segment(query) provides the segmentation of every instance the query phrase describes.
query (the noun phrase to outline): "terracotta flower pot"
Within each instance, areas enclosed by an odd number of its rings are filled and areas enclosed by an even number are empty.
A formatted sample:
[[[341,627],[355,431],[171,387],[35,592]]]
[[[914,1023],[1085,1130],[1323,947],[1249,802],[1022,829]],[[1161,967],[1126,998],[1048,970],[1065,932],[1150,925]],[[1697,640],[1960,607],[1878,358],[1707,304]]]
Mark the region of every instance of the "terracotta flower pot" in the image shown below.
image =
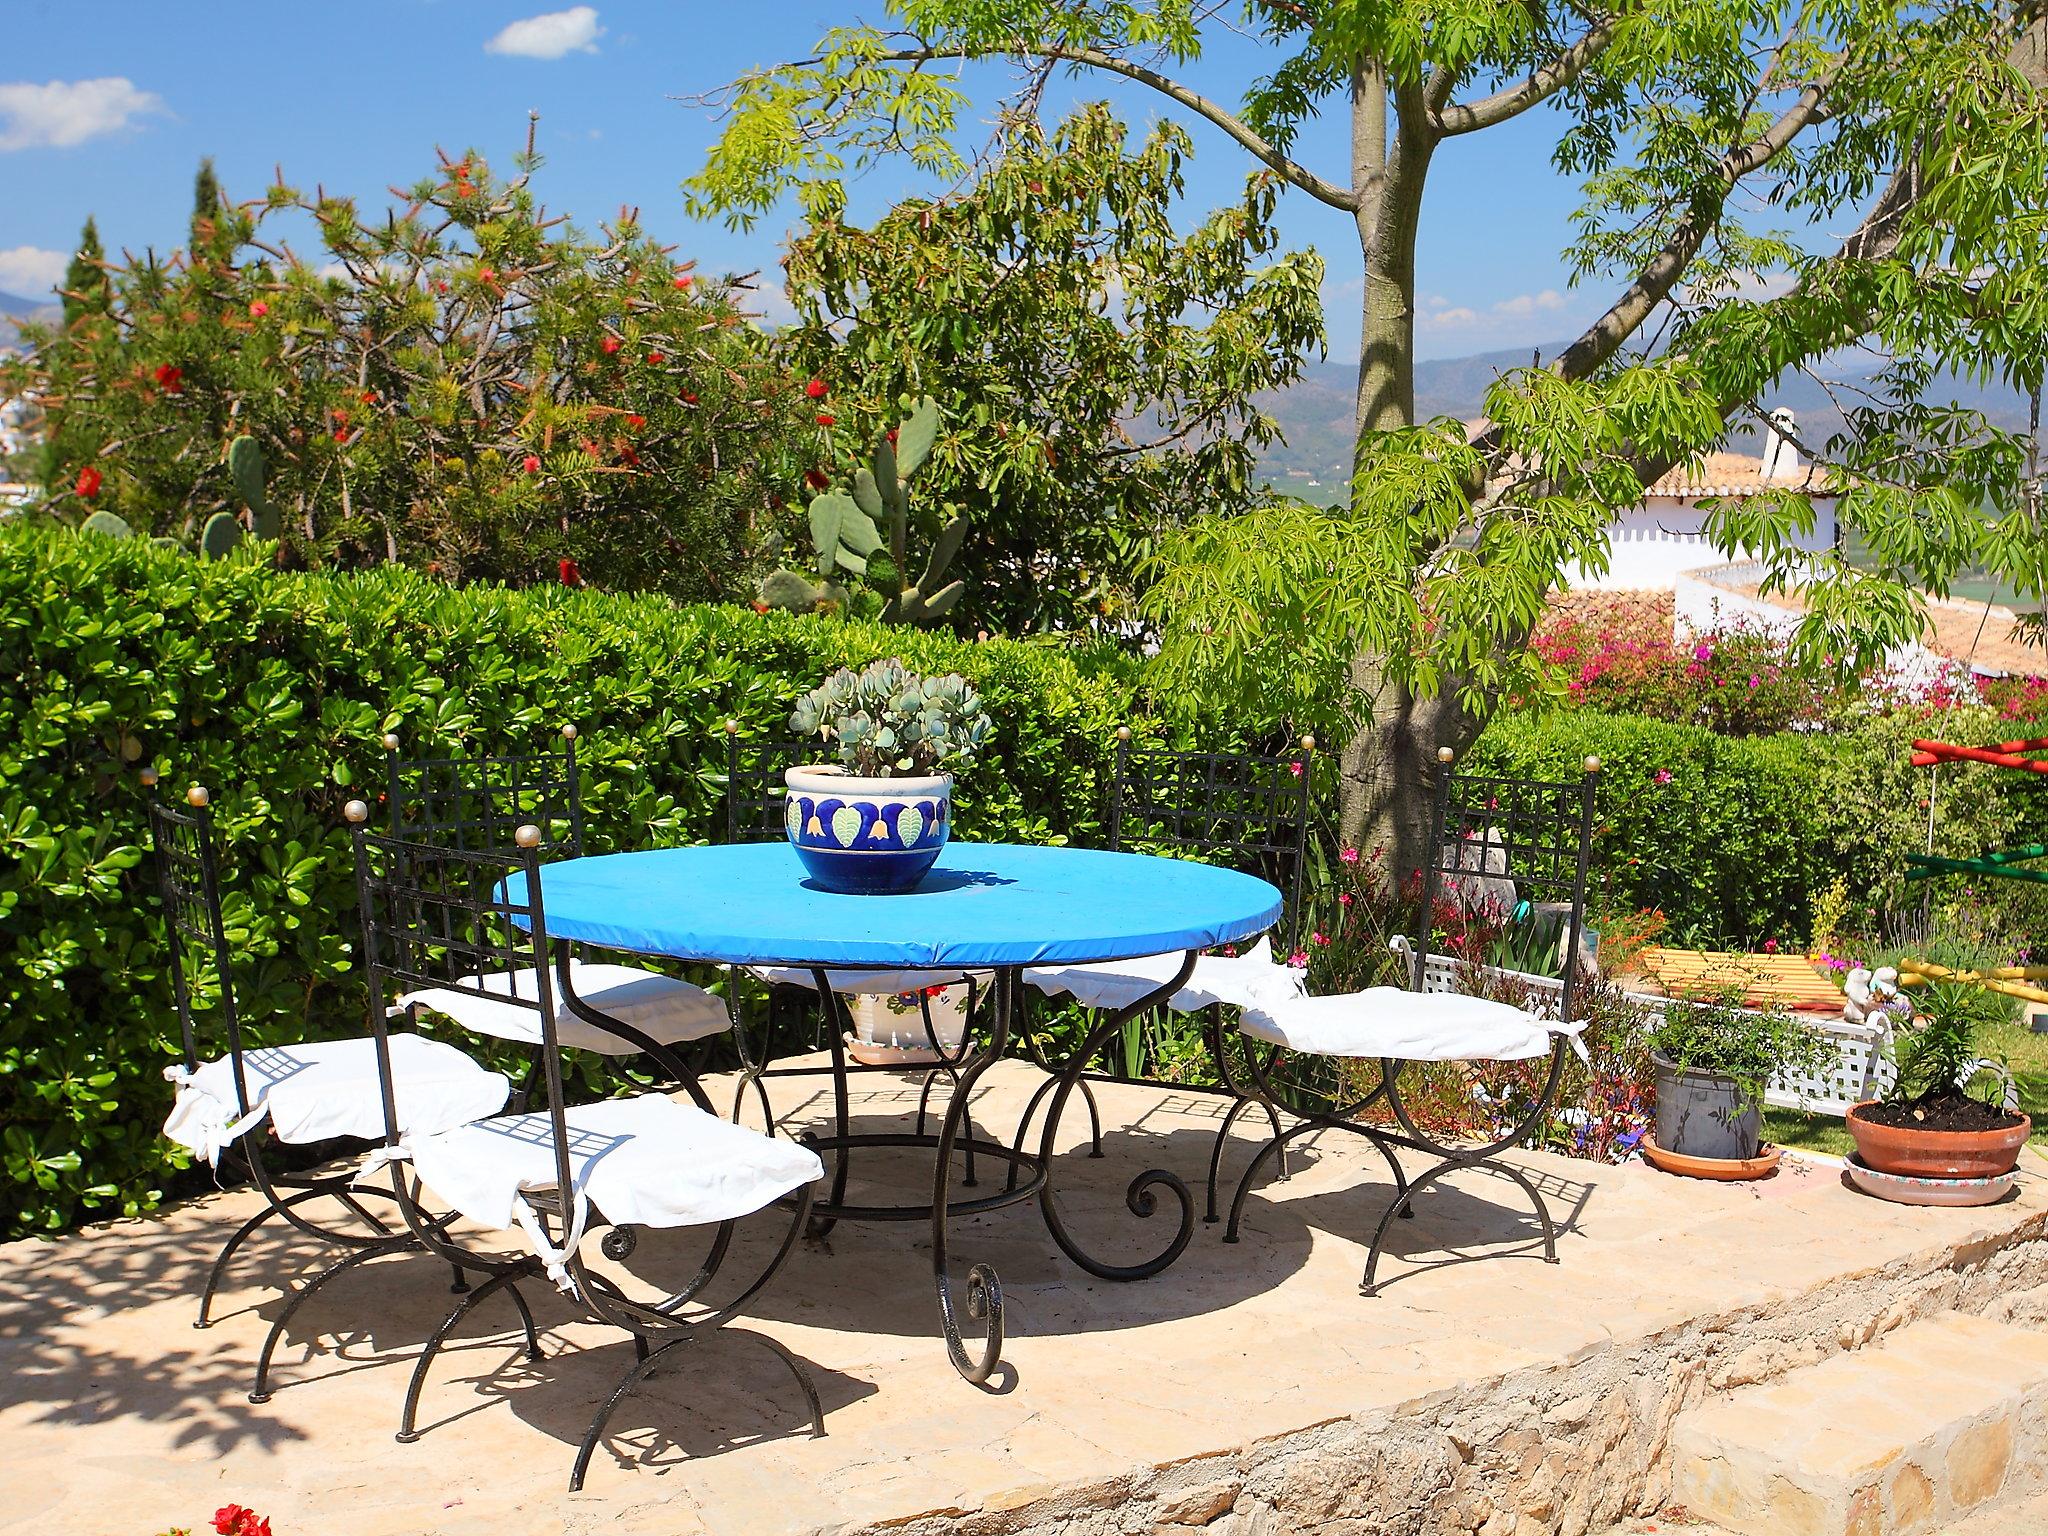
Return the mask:
[[[2031,1120],[2023,1114],[2015,1126],[1980,1132],[1908,1129],[1884,1126],[1865,1119],[1861,1112],[1877,1101],[1864,1101],[1846,1111],[1846,1122],[1863,1163],[1880,1172],[1914,1176],[1984,1179],[2011,1171],[2031,1132]]]

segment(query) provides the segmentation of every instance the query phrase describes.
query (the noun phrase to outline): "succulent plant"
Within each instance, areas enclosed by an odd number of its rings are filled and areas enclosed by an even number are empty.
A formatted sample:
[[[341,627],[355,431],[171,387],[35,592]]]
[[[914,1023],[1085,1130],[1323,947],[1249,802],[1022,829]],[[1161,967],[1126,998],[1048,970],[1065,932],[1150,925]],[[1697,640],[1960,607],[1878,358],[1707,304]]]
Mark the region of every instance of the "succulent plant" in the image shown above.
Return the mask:
[[[791,729],[801,736],[816,735],[837,745],[840,762],[857,775],[881,777],[922,775],[965,767],[987,738],[993,725],[972,685],[955,673],[926,678],[910,671],[900,659],[878,660],[857,673],[843,667],[798,701],[790,719]]]
[[[90,532],[109,537],[124,538],[133,537],[133,530],[130,524],[116,514],[103,510],[95,510],[80,525],[81,532]]]
[[[942,506],[939,530],[922,574],[914,585],[905,586],[910,520],[908,481],[929,456],[944,416],[937,402],[925,396],[895,431],[878,434],[869,463],[855,472],[850,492],[832,488],[810,502],[809,521],[818,572],[828,585],[822,589],[788,571],[777,571],[763,582],[760,598],[771,607],[806,609],[817,607],[838,570],[865,577],[869,586],[887,597],[880,616],[883,622],[932,623],[948,614],[966,591],[963,580],[945,581],[945,573],[964,541],[967,522],[953,503]]]
[[[280,534],[281,514],[267,498],[266,479],[267,464],[260,445],[252,436],[244,434],[235,438],[230,446],[228,460],[230,475],[238,494],[250,512],[250,527],[258,538],[275,540]]]

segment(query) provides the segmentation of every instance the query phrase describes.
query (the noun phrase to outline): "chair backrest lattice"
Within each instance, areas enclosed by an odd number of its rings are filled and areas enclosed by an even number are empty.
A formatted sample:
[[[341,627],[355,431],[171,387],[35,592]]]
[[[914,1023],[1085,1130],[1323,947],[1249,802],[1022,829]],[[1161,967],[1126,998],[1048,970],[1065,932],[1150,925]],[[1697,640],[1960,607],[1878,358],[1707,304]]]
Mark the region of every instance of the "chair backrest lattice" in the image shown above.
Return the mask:
[[[785,837],[786,769],[820,761],[827,749],[815,740],[744,740],[736,722],[726,723],[725,840],[729,843],[774,841]]]
[[[582,853],[584,833],[575,725],[561,728],[559,748],[499,756],[455,756],[407,759],[400,757],[398,736],[386,734],[388,827],[393,837],[472,851],[504,851],[513,847],[516,830],[529,824],[541,830],[540,854],[545,857],[573,857]]]
[[[184,810],[152,798],[147,808],[160,893],[165,913],[168,956],[185,1069],[196,1071],[204,1055],[197,1018],[203,1012],[217,1012],[226,1038],[241,1114],[250,1110],[241,1025],[232,979],[232,955],[227,936],[220,888],[218,851],[209,792],[197,784],[187,791]],[[215,1001],[210,1009],[205,1001],[209,984]],[[146,785],[154,787],[155,775],[145,774]]]
[[[1531,908],[1545,905],[1564,909],[1560,1019],[1570,1020],[1582,984],[1581,954],[1599,760],[1587,757],[1582,776],[1574,781],[1547,781],[1452,773],[1449,749],[1443,750],[1435,800],[1434,835],[1424,862],[1424,904],[1419,923],[1412,985],[1424,989],[1431,972],[1432,925],[1443,901],[1504,924]]]
[[[1192,858],[1225,865],[1270,880],[1287,898],[1286,943],[1293,950],[1299,923],[1314,770],[1314,739],[1303,736],[1298,750],[1284,754],[1176,749],[1136,744],[1127,726],[1118,729],[1108,831],[1110,849]]]
[[[535,822],[514,829],[507,848],[462,848],[367,830],[369,807],[359,800],[346,807],[354,849],[362,927],[362,957],[370,999],[370,1022],[376,1039],[388,1140],[397,1145],[398,1122],[385,1007],[393,993],[437,989],[461,992],[533,1010],[540,1025],[539,1079],[545,1082],[560,1188],[571,1188],[561,1048],[541,886],[541,854],[547,843]]]

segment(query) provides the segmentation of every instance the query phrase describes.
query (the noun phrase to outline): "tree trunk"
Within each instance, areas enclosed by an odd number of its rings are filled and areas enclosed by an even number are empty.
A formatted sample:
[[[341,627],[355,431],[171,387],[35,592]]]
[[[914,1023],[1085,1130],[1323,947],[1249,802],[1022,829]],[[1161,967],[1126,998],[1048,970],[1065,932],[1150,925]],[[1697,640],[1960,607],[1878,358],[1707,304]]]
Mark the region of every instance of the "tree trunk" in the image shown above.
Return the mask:
[[[1391,124],[1385,75],[1376,65],[1365,64],[1354,73],[1352,97],[1353,184],[1359,198],[1357,220],[1364,270],[1355,432],[1360,445],[1368,434],[1414,425],[1415,243],[1434,140],[1420,99],[1397,93]],[[1461,756],[1485,723],[1461,711],[1451,692],[1426,700],[1387,678],[1378,657],[1360,656],[1350,668],[1360,728],[1342,749],[1338,827],[1344,846],[1378,854],[1397,882],[1423,866],[1430,837],[1442,746]]]
[[[1447,747],[1460,759],[1482,731],[1485,719],[1464,712],[1451,692],[1424,699],[1385,677],[1372,657],[1362,657],[1353,664],[1351,676],[1362,706],[1371,708],[1371,725],[1358,731],[1342,748],[1339,828],[1342,845],[1378,857],[1398,883],[1423,866],[1431,837],[1436,793],[1444,767],[1437,754]]]

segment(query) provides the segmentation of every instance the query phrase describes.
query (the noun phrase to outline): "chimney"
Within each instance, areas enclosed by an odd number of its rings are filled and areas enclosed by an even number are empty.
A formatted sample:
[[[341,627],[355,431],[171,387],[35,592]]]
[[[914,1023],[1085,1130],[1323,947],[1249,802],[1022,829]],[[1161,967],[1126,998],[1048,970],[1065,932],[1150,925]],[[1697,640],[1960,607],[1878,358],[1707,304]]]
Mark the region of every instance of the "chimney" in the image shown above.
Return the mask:
[[[1794,413],[1788,408],[1780,407],[1771,411],[1765,429],[1760,476],[1764,482],[1797,477],[1801,467],[1799,454],[1788,434],[1796,428]]]

